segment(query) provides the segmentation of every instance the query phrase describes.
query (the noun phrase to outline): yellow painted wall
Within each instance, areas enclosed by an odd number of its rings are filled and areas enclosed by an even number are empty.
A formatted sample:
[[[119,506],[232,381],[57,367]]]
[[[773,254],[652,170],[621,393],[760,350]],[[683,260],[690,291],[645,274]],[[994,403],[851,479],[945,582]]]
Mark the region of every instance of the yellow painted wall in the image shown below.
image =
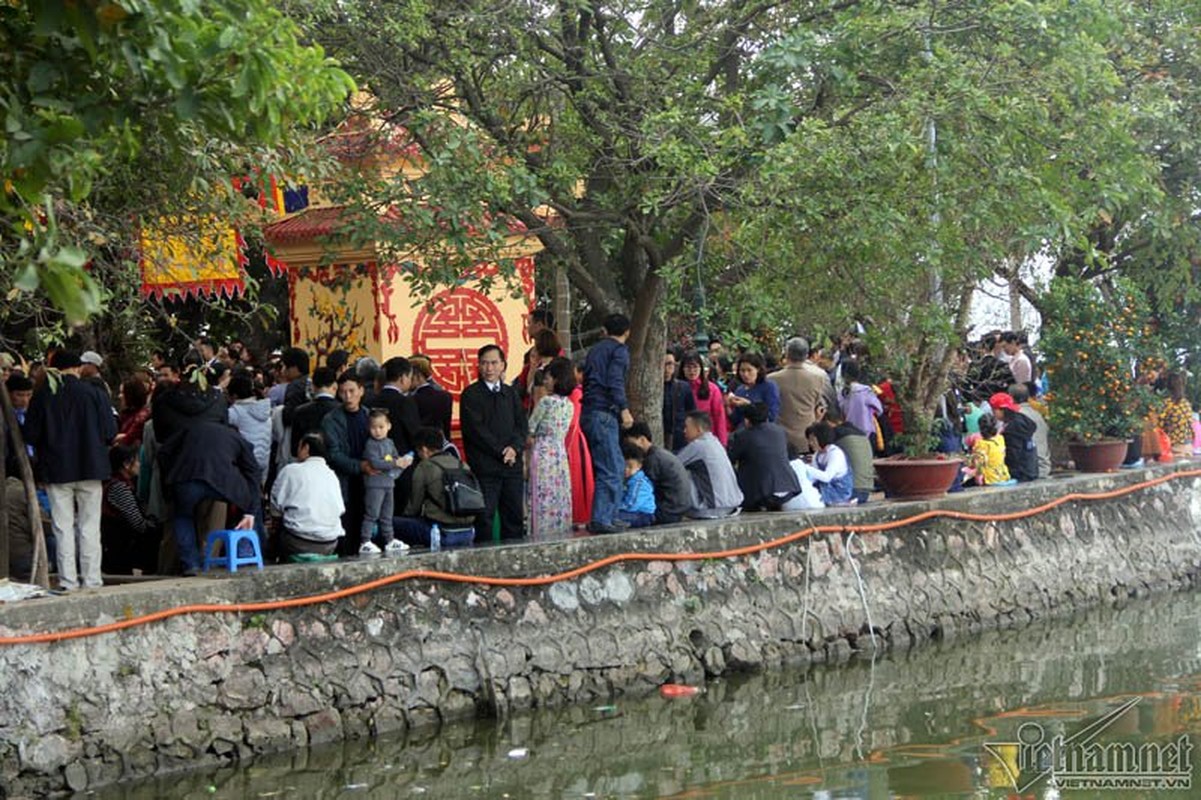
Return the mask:
[[[315,356],[315,365],[322,365],[329,351],[347,349],[354,359],[367,354],[381,363],[390,357],[423,353],[431,358],[436,380],[451,392],[457,402],[460,392],[476,378],[476,351],[484,344],[497,343],[506,351],[509,363],[508,380],[517,376],[526,349],[530,348],[525,325],[534,288],[532,257],[517,260],[526,297],[513,299],[500,282],[486,295],[476,286],[446,287],[422,305],[411,292],[409,279],[401,268],[372,265],[295,268],[289,269],[292,343]]]

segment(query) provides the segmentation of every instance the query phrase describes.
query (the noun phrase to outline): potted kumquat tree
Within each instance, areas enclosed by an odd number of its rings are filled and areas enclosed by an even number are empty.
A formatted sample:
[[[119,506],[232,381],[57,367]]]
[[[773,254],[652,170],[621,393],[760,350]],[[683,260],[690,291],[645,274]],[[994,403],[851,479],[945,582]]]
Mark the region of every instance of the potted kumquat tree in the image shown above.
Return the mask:
[[[1048,422],[1054,434],[1066,441],[1077,470],[1088,472],[1107,472],[1118,468],[1124,460],[1130,438],[1139,432],[1149,399],[1149,388],[1137,384],[1134,367],[1155,348],[1143,297],[1128,285],[1121,283],[1103,286],[1082,279],[1057,277],[1053,280],[1045,303],[1039,348],[1046,360],[1049,390],[1043,398],[1049,409]]]

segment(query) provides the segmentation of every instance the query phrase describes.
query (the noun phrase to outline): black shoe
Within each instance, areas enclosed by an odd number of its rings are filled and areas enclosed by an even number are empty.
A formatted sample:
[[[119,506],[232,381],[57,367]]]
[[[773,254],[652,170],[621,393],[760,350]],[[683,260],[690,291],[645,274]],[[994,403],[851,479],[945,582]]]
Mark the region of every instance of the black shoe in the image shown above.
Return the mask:
[[[612,524],[594,523],[590,523],[587,527],[588,531],[594,534],[613,534],[622,532],[624,529]]]
[[[627,530],[631,527],[630,523],[623,520],[618,519],[614,519],[611,525],[619,530],[623,531]]]

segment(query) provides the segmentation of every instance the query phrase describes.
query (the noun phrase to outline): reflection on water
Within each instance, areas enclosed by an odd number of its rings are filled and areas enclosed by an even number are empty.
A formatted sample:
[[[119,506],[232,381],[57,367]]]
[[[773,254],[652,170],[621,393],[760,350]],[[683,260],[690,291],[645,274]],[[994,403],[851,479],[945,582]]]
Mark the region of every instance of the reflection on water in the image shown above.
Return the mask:
[[[1019,764],[1018,736],[1071,737],[1100,716],[1138,697],[1096,740],[1170,744],[1182,734],[1201,734],[1201,614],[1194,594],[1146,600],[1119,610],[1107,609],[1019,630],[1003,631],[830,669],[742,677],[710,683],[702,695],[688,699],[620,698],[608,705],[550,710],[503,720],[448,726],[436,734],[413,734],[343,744],[261,759],[240,766],[172,776],[100,791],[100,798],[206,797],[233,798],[390,798],[655,797],[696,798],[1057,797],[1044,781],[1015,794],[1011,774],[1021,783],[1039,776],[1040,764]],[[1197,789],[1187,792],[1065,791],[1063,797],[1201,796],[1201,776],[1192,775]]]

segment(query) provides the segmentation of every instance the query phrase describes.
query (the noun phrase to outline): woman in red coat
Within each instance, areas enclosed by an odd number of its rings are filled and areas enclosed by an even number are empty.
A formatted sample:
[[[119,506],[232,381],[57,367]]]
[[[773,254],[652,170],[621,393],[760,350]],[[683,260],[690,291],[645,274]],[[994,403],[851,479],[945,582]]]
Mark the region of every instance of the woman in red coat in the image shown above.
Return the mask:
[[[580,427],[581,404],[583,392],[583,379],[581,364],[577,361],[576,366],[577,386],[569,397],[574,409],[573,418],[565,438],[572,490],[572,521],[574,526],[586,526],[590,520],[595,485],[590,453],[586,439]]]
[[[148,402],[149,390],[145,383],[136,376],[124,381],[119,391],[119,399],[121,410],[118,416],[118,434],[113,443],[137,449],[142,441],[144,428],[152,413]]]
[[[681,364],[681,375],[692,387],[697,410],[709,413],[712,425],[711,431],[724,447],[728,439],[728,423],[722,391],[717,384],[706,377],[701,357],[695,350],[684,354]]]

